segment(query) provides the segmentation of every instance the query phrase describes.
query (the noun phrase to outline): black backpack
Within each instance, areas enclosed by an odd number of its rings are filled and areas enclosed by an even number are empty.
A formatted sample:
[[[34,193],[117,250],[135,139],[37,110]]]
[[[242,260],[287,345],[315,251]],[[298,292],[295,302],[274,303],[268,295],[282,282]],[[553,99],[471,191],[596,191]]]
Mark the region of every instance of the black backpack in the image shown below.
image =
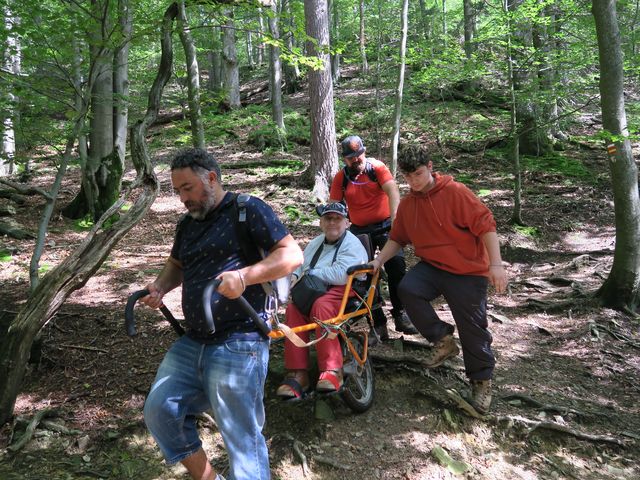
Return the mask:
[[[234,223],[237,237],[240,244],[241,250],[247,265],[252,265],[263,259],[267,254],[252,242],[247,223],[247,216],[246,205],[250,198],[249,194],[241,193],[233,193],[232,206],[233,211],[232,218],[238,218]],[[290,280],[289,275],[269,282],[262,283],[263,288],[268,297],[275,298],[279,304],[285,303],[288,299],[290,287]]]

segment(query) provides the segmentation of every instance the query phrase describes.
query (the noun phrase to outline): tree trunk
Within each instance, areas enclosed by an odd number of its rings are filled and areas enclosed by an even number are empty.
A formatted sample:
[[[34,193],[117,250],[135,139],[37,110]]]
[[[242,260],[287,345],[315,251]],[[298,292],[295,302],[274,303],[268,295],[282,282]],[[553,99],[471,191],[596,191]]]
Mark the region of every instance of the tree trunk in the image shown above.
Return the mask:
[[[420,19],[421,21],[422,31],[425,41],[428,41],[430,37],[430,26],[429,15],[426,8],[425,4],[425,0],[419,0]]]
[[[278,137],[282,148],[284,148],[286,142],[285,135],[285,126],[283,116],[282,91],[282,73],[280,55],[280,48],[274,45],[270,45],[269,49],[270,55],[270,96],[272,108],[272,118],[278,130]],[[280,39],[278,24],[279,19],[277,5],[275,1],[271,7],[272,14],[268,18],[269,31],[274,41],[279,41]]]
[[[638,193],[638,172],[632,153],[626,117],[624,99],[623,57],[615,0],[592,0],[592,11],[595,21],[599,53],[600,77],[600,88],[603,128],[610,138],[609,163],[615,207],[616,240],[613,265],[608,277],[597,293],[605,306],[618,309],[635,311],[640,303],[640,201]]]
[[[83,80],[82,67],[83,61],[81,39],[74,36],[72,48],[74,52],[73,61],[73,80],[76,93],[75,100],[75,107],[77,113],[86,105],[82,94],[83,90]],[[78,135],[78,160],[82,172],[86,168],[88,157],[88,149],[87,136],[85,132],[86,116],[81,117],[82,125],[81,129]]]
[[[368,65],[366,53],[366,38],[365,25],[364,0],[359,0],[359,20],[360,18],[359,40],[361,63],[361,73],[365,76],[368,72]]]
[[[0,177],[13,173],[16,150],[15,128],[19,122],[18,118],[19,114],[18,105],[19,98],[12,90],[8,90],[6,94],[6,98],[8,105],[7,111],[2,119],[2,124],[0,134],[2,137],[0,144]],[[5,16],[6,41],[5,58],[3,64],[4,70],[12,74],[16,79],[21,73],[21,48],[19,37],[13,33],[16,25],[20,20],[11,11],[8,5],[3,8]]]
[[[119,210],[121,203],[114,205],[101,219],[78,248],[60,264],[46,275],[26,304],[20,311],[9,327],[0,344],[0,426],[11,418],[26,366],[33,339],[37,333],[55,314],[67,297],[74,291],[82,287],[97,270],[118,242],[145,214],[153,203],[158,191],[158,182],[153,171],[145,141],[146,128],[157,118],[162,91],[171,75],[172,53],[171,32],[174,18],[177,14],[176,4],[172,4],[165,14],[162,31],[162,56],[158,74],[149,95],[149,105],[145,117],[131,129],[131,147],[132,159],[138,174],[132,190],[142,188],[132,207],[107,229],[101,229],[103,222]]]
[[[338,162],[334,115],[333,89],[328,54],[329,36],[327,2],[322,0],[306,0],[304,4],[306,27],[306,34],[311,40],[307,41],[307,54],[321,59],[322,68],[318,70],[309,69],[309,88],[311,131],[311,161],[306,178],[313,177],[313,199],[324,203],[328,197],[330,183],[338,168]]]
[[[229,105],[232,109],[241,107],[239,83],[239,70],[237,58],[235,26],[233,18],[233,10],[227,10],[225,14],[227,18],[223,31],[223,51],[225,82],[225,88]]]
[[[503,5],[503,9],[504,13],[507,18],[507,80],[509,88],[510,100],[510,127],[511,158],[514,174],[514,207],[511,219],[511,223],[518,225],[522,225],[521,210],[521,185],[520,148],[518,130],[518,119],[517,104],[514,75],[512,49],[511,21],[509,19],[509,5],[508,0],[504,0]]]
[[[209,75],[209,90],[212,92],[218,92],[223,86],[223,78],[222,51],[221,33],[219,27],[212,27],[212,46],[209,55],[210,70]]]
[[[262,41],[257,44],[257,62],[258,68],[264,64],[264,49],[265,45]],[[262,9],[260,6],[258,9],[259,34],[261,38],[265,31],[264,21]]]
[[[93,65],[96,70],[96,80],[91,93],[91,109],[89,141],[89,154],[85,169],[82,173],[82,183],[80,191],[73,201],[63,209],[63,215],[72,218],[81,218],[89,214],[96,221],[113,203],[118,198],[124,164],[118,152],[114,147],[114,95],[113,74],[114,52],[107,46],[111,44],[109,37],[112,23],[108,11],[101,2],[95,2],[92,6],[95,20],[89,31],[89,41]]]
[[[474,50],[473,42],[474,32],[474,27],[475,21],[474,16],[474,9],[472,4],[472,0],[463,0],[464,31],[464,48],[465,54],[467,59],[470,59]]]
[[[531,59],[530,51],[534,48],[532,23],[525,15],[518,25],[514,25],[513,35],[518,41],[520,48],[512,51],[513,60],[518,67],[513,72],[515,91],[522,93],[517,96],[517,114],[519,126],[519,136],[520,152],[525,155],[542,156],[551,151],[550,128],[542,118],[542,107],[537,99],[539,92],[537,77],[537,69]],[[509,4],[509,10],[514,13],[522,4],[524,0],[516,0]]]
[[[196,55],[196,49],[189,29],[188,20],[186,16],[185,1],[181,0],[178,3],[178,16],[177,21],[179,36],[185,52],[185,56],[187,73],[189,116],[191,125],[193,146],[201,149],[205,149],[205,145],[204,130],[200,106],[200,93],[199,68]]]
[[[292,94],[297,92],[299,88],[300,76],[300,71],[297,63],[292,65],[287,62],[284,63],[285,88],[287,93]],[[289,52],[293,52],[295,48],[295,43],[293,33],[292,33],[295,27],[294,20],[291,10],[291,1],[283,1],[286,15],[289,19],[289,27],[290,31],[286,33],[286,44]]]
[[[406,50],[408,27],[408,0],[402,0],[401,27],[401,40],[399,56],[400,56],[400,61],[397,88],[396,89],[396,100],[394,112],[394,130],[392,140],[392,155],[391,170],[395,178],[397,171],[398,145],[399,141],[402,104],[405,72]]]
[[[446,17],[447,13],[447,9],[446,0],[442,0],[442,22],[443,42],[445,50],[448,44],[447,35],[447,19]]]
[[[129,90],[128,61],[130,42],[132,31],[132,11],[129,4],[129,0],[118,0],[118,20],[120,32],[119,44],[114,55],[113,75],[114,108],[113,117],[114,147],[123,166],[125,160],[127,136],[128,118]]]
[[[331,53],[331,65],[332,81],[334,86],[338,84],[340,79],[341,74],[340,70],[341,56],[339,49],[339,25],[338,4],[337,0],[330,0],[329,3],[330,20],[332,25],[330,37],[332,55]]]
[[[253,35],[252,33],[249,29],[246,33],[246,49],[247,55],[248,65],[250,69],[253,69],[255,64],[253,56]]]

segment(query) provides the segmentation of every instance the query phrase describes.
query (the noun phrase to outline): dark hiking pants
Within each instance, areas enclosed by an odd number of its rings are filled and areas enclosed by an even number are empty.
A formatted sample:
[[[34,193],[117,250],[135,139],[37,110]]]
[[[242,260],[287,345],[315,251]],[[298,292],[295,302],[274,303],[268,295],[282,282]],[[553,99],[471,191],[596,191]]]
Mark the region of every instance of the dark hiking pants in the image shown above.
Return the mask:
[[[391,314],[393,316],[401,314],[404,308],[402,303],[398,294],[398,287],[404,276],[406,271],[406,264],[402,248],[398,253],[386,262],[385,261],[384,268],[387,276],[389,291],[389,297],[392,307]],[[390,219],[386,221],[366,226],[351,225],[350,231],[356,235],[367,233],[370,237],[374,251],[377,249],[382,250],[388,239],[391,224]],[[387,322],[381,310],[378,312],[374,312],[374,319],[376,327]]]
[[[398,293],[412,322],[421,334],[432,343],[436,343],[445,336],[454,332],[454,326],[441,320],[431,305],[431,301],[442,295],[449,306],[457,327],[462,348],[466,375],[473,380],[486,380],[491,378],[495,363],[495,359],[491,349],[492,337],[489,331],[486,313],[488,279],[483,276],[477,276],[453,274],[437,268],[425,262],[420,262],[408,272],[407,272],[399,286]]]

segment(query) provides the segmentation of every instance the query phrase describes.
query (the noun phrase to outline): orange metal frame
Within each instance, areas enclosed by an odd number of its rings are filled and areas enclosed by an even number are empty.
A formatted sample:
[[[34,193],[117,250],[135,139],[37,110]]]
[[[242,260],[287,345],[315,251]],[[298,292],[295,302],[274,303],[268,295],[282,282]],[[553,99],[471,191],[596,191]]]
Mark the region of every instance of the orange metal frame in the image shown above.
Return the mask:
[[[371,315],[371,310],[375,297],[375,292],[379,276],[379,271],[375,271],[372,267],[359,269],[349,275],[338,314],[334,317],[317,323],[313,322],[290,329],[296,333],[314,330],[320,325],[338,326],[354,318],[360,317],[364,315]],[[353,312],[345,313],[346,306],[349,299],[349,294],[355,277],[364,273],[372,273],[372,277],[362,306]],[[363,353],[362,357],[360,357],[345,333],[340,329],[339,334],[360,366],[361,366],[367,361],[368,332],[364,332]],[[281,338],[285,336],[284,332],[275,327],[269,334],[269,338]]]

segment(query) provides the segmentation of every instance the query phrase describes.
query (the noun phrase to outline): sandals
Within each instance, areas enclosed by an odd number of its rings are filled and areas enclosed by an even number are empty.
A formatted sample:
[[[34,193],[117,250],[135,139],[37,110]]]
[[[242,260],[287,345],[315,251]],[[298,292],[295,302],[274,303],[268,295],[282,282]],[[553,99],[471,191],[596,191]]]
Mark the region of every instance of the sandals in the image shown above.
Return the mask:
[[[320,373],[319,379],[316,385],[316,392],[329,393],[339,391],[343,385],[343,375],[341,370],[328,370]]]
[[[276,395],[284,400],[288,400],[301,399],[305,397],[309,390],[309,387],[303,387],[301,383],[296,379],[296,372],[288,372],[282,384],[277,388]]]

